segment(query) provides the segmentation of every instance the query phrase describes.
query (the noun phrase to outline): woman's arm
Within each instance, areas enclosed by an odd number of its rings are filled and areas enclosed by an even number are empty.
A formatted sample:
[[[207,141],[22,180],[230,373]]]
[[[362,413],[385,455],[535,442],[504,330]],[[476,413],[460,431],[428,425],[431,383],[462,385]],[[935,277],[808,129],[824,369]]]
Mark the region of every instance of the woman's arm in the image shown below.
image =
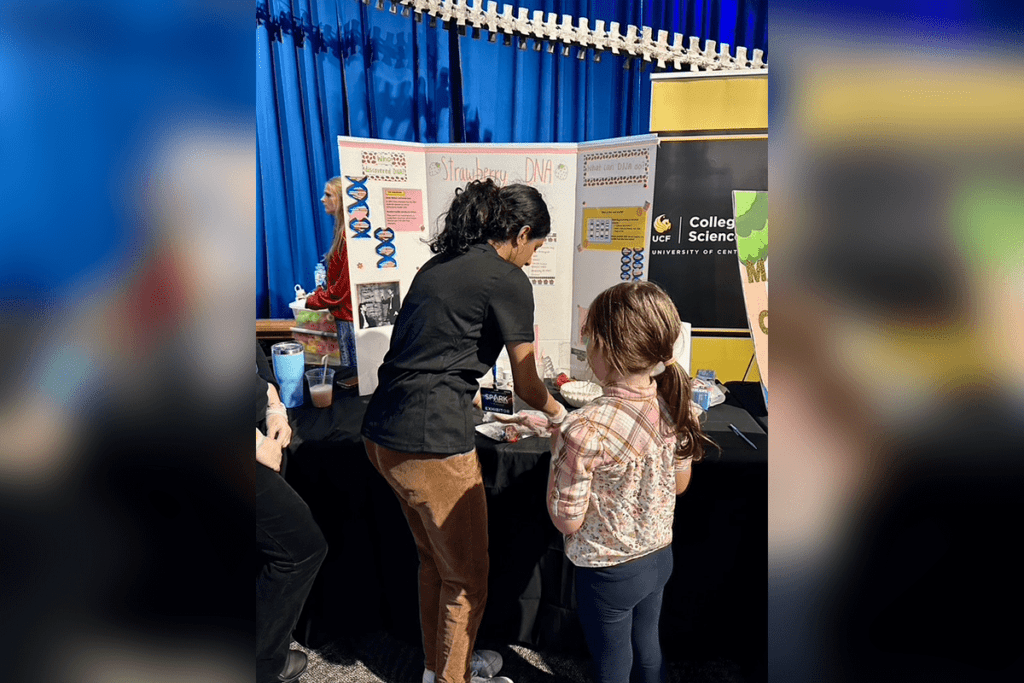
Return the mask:
[[[341,252],[332,257],[329,264],[328,282],[325,288],[319,287],[306,298],[305,307],[312,310],[343,308],[347,309],[351,307],[350,277],[348,271],[346,249],[343,260]]]
[[[350,292],[347,283],[343,288],[339,280],[328,284],[327,289],[319,287],[313,292],[308,295],[305,301],[306,308],[312,310],[318,310],[337,307],[341,306],[346,295],[350,296]]]
[[[532,407],[543,412],[555,422],[560,422],[565,414],[565,408],[551,396],[543,382],[537,374],[535,357],[532,343],[522,342],[506,345],[511,364],[514,386],[516,394]]]
[[[292,432],[289,422],[285,405],[281,401],[278,393],[274,385],[268,383],[267,394],[268,405],[266,413],[267,428],[268,436],[279,442],[281,447],[287,447],[290,443]]]
[[[277,408],[277,409],[284,408],[284,405],[280,398],[277,388],[272,384],[268,383],[267,392],[268,409]]]

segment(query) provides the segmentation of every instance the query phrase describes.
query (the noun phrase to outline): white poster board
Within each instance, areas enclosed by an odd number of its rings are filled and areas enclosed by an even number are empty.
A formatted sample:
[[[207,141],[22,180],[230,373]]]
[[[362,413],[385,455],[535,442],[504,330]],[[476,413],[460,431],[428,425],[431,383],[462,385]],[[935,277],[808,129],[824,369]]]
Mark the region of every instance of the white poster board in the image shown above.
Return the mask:
[[[573,378],[592,379],[586,360],[585,347],[580,331],[591,302],[602,291],[621,282],[647,279],[654,173],[658,140],[654,135],[612,139],[579,144],[575,198],[574,271],[570,315],[572,320],[570,374]]]
[[[341,172],[344,181],[343,202],[345,210],[359,386],[361,394],[371,393],[377,384],[377,371],[389,346],[394,319],[417,271],[431,256],[427,241],[426,217],[429,213],[425,160],[423,145],[338,137]]]
[[[370,394],[377,386],[377,370],[388,348],[395,316],[419,267],[433,256],[427,243],[443,226],[443,216],[457,190],[471,181],[491,177],[500,185],[520,183],[535,187],[545,199],[551,218],[551,232],[525,271],[532,281],[535,304],[535,345],[538,359],[549,356],[554,366],[581,378],[587,371],[572,352],[578,345],[578,306],[587,306],[600,291],[620,281],[622,250],[630,244],[630,278],[645,279],[657,137],[650,135],[581,144],[497,144],[463,145],[405,143],[338,136],[341,174],[345,179],[345,201],[360,394]],[[583,220],[589,220],[586,245],[582,240]]]
[[[535,253],[531,262],[524,270],[531,280],[535,305],[535,349],[537,358],[550,357],[556,367],[569,367],[569,321],[565,313],[566,302],[570,300],[573,286],[572,265],[573,204],[567,199],[574,195],[577,144],[555,144],[539,145],[511,144],[505,145],[489,144],[485,145],[427,145],[428,188],[431,199],[430,229],[433,235],[443,228],[443,216],[455,195],[455,191],[473,180],[492,177],[498,185],[523,184],[536,188],[543,197],[550,215],[551,229],[545,243]]]

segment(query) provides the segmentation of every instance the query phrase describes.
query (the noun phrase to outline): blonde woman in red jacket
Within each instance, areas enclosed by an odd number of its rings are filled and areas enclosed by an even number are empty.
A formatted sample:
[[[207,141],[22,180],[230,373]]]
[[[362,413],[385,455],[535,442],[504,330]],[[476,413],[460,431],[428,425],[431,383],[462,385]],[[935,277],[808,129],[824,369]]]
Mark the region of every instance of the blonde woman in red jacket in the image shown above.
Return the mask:
[[[309,309],[328,309],[337,322],[338,339],[342,366],[352,367],[356,365],[353,319],[353,313],[348,266],[345,221],[342,203],[343,189],[343,181],[340,176],[332,178],[325,184],[323,196],[321,200],[326,212],[334,217],[334,239],[331,247],[325,256],[327,263],[327,279],[326,288],[319,287],[307,297],[305,306]]]

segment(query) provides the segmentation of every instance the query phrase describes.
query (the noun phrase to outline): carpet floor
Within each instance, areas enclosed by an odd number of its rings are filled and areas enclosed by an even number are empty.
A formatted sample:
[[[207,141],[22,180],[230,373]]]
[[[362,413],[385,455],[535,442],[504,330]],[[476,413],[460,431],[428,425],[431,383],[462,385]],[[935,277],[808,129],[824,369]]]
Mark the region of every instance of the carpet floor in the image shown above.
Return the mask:
[[[335,643],[319,650],[311,650],[294,643],[292,647],[303,650],[309,657],[309,666],[299,683],[420,683],[423,670],[422,651],[381,631],[353,640]],[[510,677],[515,683],[588,683],[592,680],[589,673],[590,659],[561,655],[540,654],[518,644],[497,648],[505,662],[499,675]],[[699,662],[674,662],[669,665],[669,683],[746,683],[739,666],[727,659]]]

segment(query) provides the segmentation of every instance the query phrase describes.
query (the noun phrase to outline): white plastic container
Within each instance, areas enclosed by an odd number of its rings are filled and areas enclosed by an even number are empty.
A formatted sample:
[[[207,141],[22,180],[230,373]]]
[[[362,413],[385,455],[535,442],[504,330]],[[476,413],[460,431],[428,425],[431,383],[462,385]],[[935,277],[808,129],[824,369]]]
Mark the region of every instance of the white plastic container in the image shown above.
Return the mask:
[[[584,381],[572,381],[562,385],[559,390],[561,394],[569,404],[576,408],[582,407],[588,403],[603,395],[603,388],[599,385],[592,382]]]

